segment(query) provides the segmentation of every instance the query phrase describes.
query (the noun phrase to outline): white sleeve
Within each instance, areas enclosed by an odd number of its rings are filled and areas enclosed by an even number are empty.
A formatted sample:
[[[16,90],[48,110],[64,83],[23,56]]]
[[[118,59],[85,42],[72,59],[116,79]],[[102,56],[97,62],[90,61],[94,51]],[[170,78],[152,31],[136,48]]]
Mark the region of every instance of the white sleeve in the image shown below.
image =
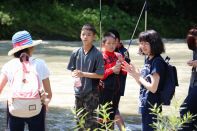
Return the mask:
[[[50,73],[48,68],[44,60],[38,59],[36,59],[36,69],[41,80],[43,80],[49,77]]]
[[[42,71],[41,75],[43,76],[41,76],[42,80],[48,78],[50,74],[49,70],[45,62],[43,61],[42,67]]]
[[[10,74],[8,69],[8,65],[6,64],[4,64],[1,70],[1,73],[5,74],[9,79],[10,77],[9,78]]]
[[[12,62],[6,62],[8,63],[4,64],[1,70],[1,74],[2,73],[7,76],[8,80],[8,84],[9,83],[11,82],[13,78],[13,74],[14,68]],[[16,62],[14,66],[18,67],[16,66],[18,66]]]

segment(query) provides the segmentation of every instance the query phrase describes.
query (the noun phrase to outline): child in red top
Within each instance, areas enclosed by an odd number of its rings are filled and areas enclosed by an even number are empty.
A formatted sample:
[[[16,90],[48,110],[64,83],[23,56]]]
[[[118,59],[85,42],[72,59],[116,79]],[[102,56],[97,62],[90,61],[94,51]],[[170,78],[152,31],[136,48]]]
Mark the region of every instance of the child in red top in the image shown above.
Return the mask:
[[[110,120],[114,120],[115,114],[118,107],[118,105],[120,98],[120,94],[119,96],[121,86],[120,83],[120,75],[122,75],[126,73],[127,72],[122,71],[121,66],[121,62],[125,61],[124,60],[121,54],[119,53],[114,52],[115,48],[116,48],[115,37],[112,33],[109,32],[104,34],[103,41],[102,40],[103,53],[102,51],[104,62],[104,70],[105,68],[104,77],[101,79],[104,83],[104,88],[100,93],[100,104],[103,105],[108,102],[112,102],[109,106],[112,108],[107,112],[110,113]],[[113,129],[113,125],[112,124],[111,129]]]

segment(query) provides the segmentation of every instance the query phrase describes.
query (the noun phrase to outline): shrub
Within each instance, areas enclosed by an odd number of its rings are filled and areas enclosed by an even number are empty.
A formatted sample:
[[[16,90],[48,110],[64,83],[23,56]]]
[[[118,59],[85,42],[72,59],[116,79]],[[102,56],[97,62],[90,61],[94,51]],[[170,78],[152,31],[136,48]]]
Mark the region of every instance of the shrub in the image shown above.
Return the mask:
[[[109,115],[111,114],[107,112],[112,108],[108,106],[112,103],[107,103],[103,105],[99,105],[99,110],[96,111],[96,113],[97,113],[99,117],[98,116],[97,121],[99,126],[96,130],[95,128],[94,131],[113,131],[115,130],[110,127],[114,126],[115,120],[110,120]],[[85,111],[83,110],[85,109],[80,109],[76,111],[73,108],[72,111],[75,116],[75,120],[77,124],[75,128],[74,126],[74,130],[78,130],[81,129],[86,131],[90,131],[89,127],[88,129],[84,126],[85,124],[85,118],[88,113],[87,111],[85,114],[81,112]],[[127,130],[122,127],[122,130],[125,131]],[[101,117],[103,118],[100,118]]]
[[[152,114],[157,115],[157,122],[154,122],[152,125],[152,126],[155,130],[156,131],[176,131],[181,128],[184,124],[189,122],[192,121],[192,120],[194,116],[189,112],[186,114],[185,114],[183,118],[182,118],[178,116],[177,115],[177,110],[178,112],[180,105],[178,101],[177,103],[174,99],[172,106],[170,106],[169,114],[167,116],[162,113],[164,112],[161,112],[159,107],[156,105],[155,105],[151,108]]]

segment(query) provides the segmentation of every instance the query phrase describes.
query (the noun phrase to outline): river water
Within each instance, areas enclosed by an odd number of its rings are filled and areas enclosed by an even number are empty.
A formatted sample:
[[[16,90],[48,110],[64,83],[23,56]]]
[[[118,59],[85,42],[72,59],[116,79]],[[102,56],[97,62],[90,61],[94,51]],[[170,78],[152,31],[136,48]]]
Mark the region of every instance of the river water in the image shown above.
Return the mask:
[[[51,74],[50,78],[53,95],[53,98],[50,104],[50,109],[47,113],[46,121],[46,125],[47,131],[72,131],[75,126],[74,116],[71,111],[70,107],[72,107],[74,103],[74,96],[72,79],[69,72],[66,68],[71,52],[82,44],[79,42],[52,41],[46,41],[46,44],[40,45],[36,47],[35,56],[41,58],[45,60],[50,70]],[[163,56],[167,55],[171,57],[171,63],[177,67],[179,83],[179,87],[176,89],[176,93],[175,95],[178,100],[182,101],[185,97],[187,95],[189,79],[191,70],[185,63],[191,58],[191,51],[188,50],[186,45],[183,40],[172,40],[170,41],[165,41],[166,45],[166,54]],[[137,112],[138,108],[138,103],[139,87],[135,81],[128,75],[125,92],[125,96],[121,98],[120,105],[120,111],[125,121],[127,131],[141,131],[141,119]],[[0,131],[4,131],[6,124],[6,98],[8,93],[9,95],[9,91],[6,87],[3,92],[0,96]],[[134,44],[130,46],[129,54],[130,53],[131,60],[138,68],[142,67],[144,61],[144,57],[138,55],[138,46]],[[7,53],[11,47],[10,41],[0,41],[0,69],[6,61],[12,58],[7,56]],[[169,110],[166,111],[169,112]]]
[[[50,111],[47,112],[46,117],[46,130],[49,131],[73,131],[73,129],[76,125],[74,115],[71,110],[71,109],[62,108],[54,107],[50,107]],[[125,122],[127,131],[140,131],[141,127],[140,122],[141,124],[140,119],[141,119],[140,116],[136,115],[124,115],[123,113],[123,115]],[[0,131],[5,131],[6,125],[6,121],[7,119],[6,112],[7,114],[5,104],[1,102],[0,105],[1,105],[0,110]],[[117,126],[115,126],[115,130],[118,130]],[[27,126],[26,129],[27,131]]]

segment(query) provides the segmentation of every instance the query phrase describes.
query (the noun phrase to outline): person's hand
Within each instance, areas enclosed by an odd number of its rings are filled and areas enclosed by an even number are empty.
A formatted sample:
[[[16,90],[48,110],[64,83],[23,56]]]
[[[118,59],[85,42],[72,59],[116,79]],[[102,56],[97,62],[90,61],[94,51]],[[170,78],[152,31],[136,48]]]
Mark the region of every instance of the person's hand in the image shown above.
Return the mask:
[[[118,57],[117,55],[118,59],[121,63],[124,62],[124,59],[122,55],[118,55]]]
[[[121,66],[123,71],[125,71],[130,74],[132,69],[131,65],[129,64],[125,61],[121,63],[123,64]]]
[[[197,60],[190,60],[186,63],[190,66],[197,67]]]
[[[136,81],[139,81],[140,76],[140,72],[138,68],[137,70],[134,65],[132,63],[128,64],[125,60],[123,63],[122,61],[122,66],[121,66],[124,71],[128,72],[128,74],[132,76],[132,77],[136,79]]]
[[[48,106],[51,100],[52,99],[47,98],[44,100],[44,104],[46,107],[46,111],[50,110],[49,109],[49,107]]]
[[[75,70],[72,72],[72,76],[75,77],[83,77],[84,75],[85,74],[81,71],[79,70]]]
[[[78,70],[73,70],[72,73],[72,77],[77,77],[78,73]]]
[[[47,112],[48,110],[48,104],[50,103],[50,99],[46,96],[48,96],[48,93],[44,91],[42,91],[40,95],[41,101],[46,107]]]
[[[118,65],[114,65],[112,68],[112,69],[115,74],[119,74],[120,73],[121,65],[122,64]]]

